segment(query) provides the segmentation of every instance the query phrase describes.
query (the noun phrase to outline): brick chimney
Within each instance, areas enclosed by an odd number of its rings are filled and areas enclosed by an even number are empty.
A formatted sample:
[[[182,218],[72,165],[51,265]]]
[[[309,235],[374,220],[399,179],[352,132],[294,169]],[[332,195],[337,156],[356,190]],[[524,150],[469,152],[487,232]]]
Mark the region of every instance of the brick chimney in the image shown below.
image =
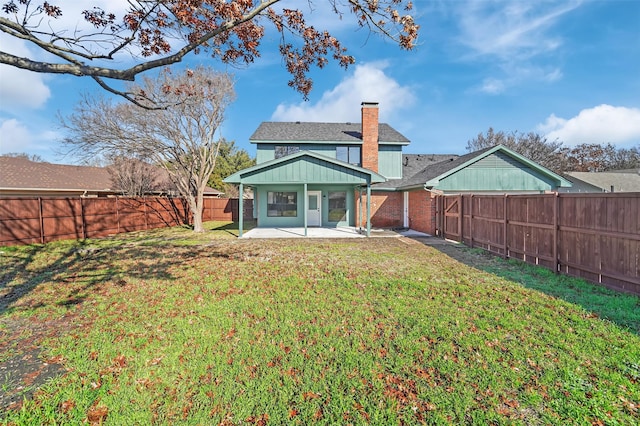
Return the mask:
[[[379,128],[378,115],[379,111],[377,102],[362,102],[362,131],[362,167],[368,169],[378,172],[378,150]]]

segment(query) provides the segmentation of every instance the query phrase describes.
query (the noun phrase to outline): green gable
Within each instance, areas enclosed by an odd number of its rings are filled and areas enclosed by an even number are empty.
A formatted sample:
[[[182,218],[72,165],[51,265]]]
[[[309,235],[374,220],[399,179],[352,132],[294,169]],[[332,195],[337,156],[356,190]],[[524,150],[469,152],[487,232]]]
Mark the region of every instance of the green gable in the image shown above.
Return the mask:
[[[245,185],[255,185],[291,183],[312,183],[366,185],[365,184],[385,181],[384,177],[369,170],[347,164],[331,158],[307,151],[300,152],[275,160],[269,161],[233,174],[223,181],[230,183],[241,183]]]

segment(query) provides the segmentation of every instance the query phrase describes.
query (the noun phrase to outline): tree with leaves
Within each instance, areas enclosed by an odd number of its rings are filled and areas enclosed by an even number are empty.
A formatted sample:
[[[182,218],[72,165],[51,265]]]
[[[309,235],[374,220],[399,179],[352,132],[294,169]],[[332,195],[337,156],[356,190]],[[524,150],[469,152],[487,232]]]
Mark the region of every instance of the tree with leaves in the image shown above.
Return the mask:
[[[486,134],[480,133],[475,138],[468,141],[466,149],[471,152],[490,147],[500,144],[549,169],[553,171],[560,172],[564,171],[566,163],[564,157],[561,153],[562,143],[558,141],[548,141],[545,137],[533,132],[526,133],[495,131],[490,127]]]
[[[236,172],[255,165],[257,160],[253,159],[246,150],[237,148],[234,141],[227,141],[223,139],[220,141],[219,150],[216,167],[211,175],[208,185],[223,192],[227,195],[230,190],[229,185],[223,182],[223,179]]]
[[[260,44],[265,35],[265,24],[270,24],[280,35],[279,51],[291,78],[288,84],[306,96],[312,88],[312,82],[308,75],[312,64],[322,69],[331,57],[345,68],[356,61],[330,32],[308,25],[304,12],[299,9],[275,9],[280,0],[129,0],[127,11],[120,15],[87,2],[81,16],[66,22],[75,22],[68,28],[60,28],[59,24],[66,11],[56,0],[9,0],[4,3],[0,15],[0,30],[7,35],[27,42],[34,51],[33,57],[21,57],[0,49],[0,63],[35,72],[86,76],[96,81],[102,88],[148,108],[150,102],[140,102],[145,95],[134,90],[121,90],[113,83],[119,81],[133,81],[140,73],[180,62],[190,53],[204,52],[227,64],[251,64],[260,54]],[[353,14],[360,26],[395,40],[401,48],[412,49],[417,42],[419,27],[410,14],[412,7],[412,0],[321,0],[327,3],[339,20],[345,14]],[[90,29],[82,31],[82,21]],[[309,9],[313,11],[314,5],[309,0]]]
[[[209,68],[201,67],[175,75],[167,68],[156,78],[144,77],[141,86],[132,86],[129,90],[144,93],[146,98],[140,100],[160,108],[140,108],[129,102],[115,103],[100,97],[85,96],[68,118],[61,118],[62,125],[70,134],[63,142],[72,155],[82,158],[101,156],[121,156],[145,161],[163,168],[168,174],[180,195],[186,200],[193,218],[194,231],[200,232],[204,230],[202,222],[203,194],[212,172],[215,168],[221,141],[216,139],[216,132],[223,121],[226,109],[235,96],[231,75],[216,72]]]

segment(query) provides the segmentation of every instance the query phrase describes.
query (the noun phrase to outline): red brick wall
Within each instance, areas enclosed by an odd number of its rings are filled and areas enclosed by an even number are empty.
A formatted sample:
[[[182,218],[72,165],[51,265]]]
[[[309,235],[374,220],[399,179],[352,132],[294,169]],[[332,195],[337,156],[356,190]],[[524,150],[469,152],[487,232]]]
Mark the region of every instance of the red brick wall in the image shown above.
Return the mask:
[[[431,235],[435,235],[436,219],[436,206],[435,197],[429,192],[419,189],[421,190],[409,191],[409,227],[414,230],[427,233]]]
[[[362,137],[363,141],[362,150],[362,167],[373,171],[378,172],[378,141],[379,137],[378,108],[378,103],[362,103]]]
[[[371,198],[371,219],[372,227],[381,228],[387,228],[402,227],[403,223],[403,194],[400,192],[378,192],[372,191]],[[366,227],[366,192],[362,192],[362,222],[359,226]],[[358,202],[359,192],[356,192],[355,196],[356,204],[356,214],[355,218],[356,226],[358,226],[359,212],[360,203]]]

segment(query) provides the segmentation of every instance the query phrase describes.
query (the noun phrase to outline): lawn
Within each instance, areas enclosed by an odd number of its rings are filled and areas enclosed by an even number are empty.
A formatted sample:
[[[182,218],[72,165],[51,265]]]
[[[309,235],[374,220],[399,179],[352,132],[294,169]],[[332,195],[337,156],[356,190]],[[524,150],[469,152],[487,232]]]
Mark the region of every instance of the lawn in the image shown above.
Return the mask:
[[[204,424],[639,424],[640,416],[640,298],[607,291],[586,283],[461,248],[434,248],[406,238],[331,240],[237,240],[232,226],[208,222],[209,232],[197,236],[182,228],[121,235],[107,239],[0,248],[0,391],[15,398],[0,409],[0,424]],[[19,364],[30,356],[46,367],[20,377],[5,366]],[[47,370],[50,378],[40,386],[35,376]]]

